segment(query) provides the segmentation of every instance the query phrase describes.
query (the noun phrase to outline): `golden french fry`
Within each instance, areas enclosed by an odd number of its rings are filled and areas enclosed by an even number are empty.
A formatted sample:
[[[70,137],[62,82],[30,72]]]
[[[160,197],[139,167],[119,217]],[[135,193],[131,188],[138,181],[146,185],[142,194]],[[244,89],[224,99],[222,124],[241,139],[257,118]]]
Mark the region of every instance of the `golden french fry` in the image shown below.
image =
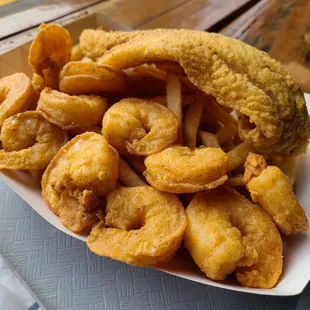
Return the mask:
[[[179,121],[179,137],[178,141],[181,142],[183,141],[182,118],[182,104],[181,97],[182,99],[181,90],[181,84],[180,80],[176,75],[172,73],[168,73],[167,76],[167,87],[166,91],[167,101],[167,106],[177,117]]]
[[[237,128],[237,121],[231,114],[227,113],[223,110],[221,106],[216,103],[215,99],[209,96],[208,98],[208,102],[206,102],[205,107],[208,112],[220,122],[224,125],[226,125],[230,123],[234,124]]]
[[[203,94],[199,93],[195,96],[196,101],[188,107],[188,108],[185,115],[184,126],[184,135],[186,142],[186,143],[189,148],[193,148],[196,147],[197,134],[200,123],[202,113],[203,109],[203,103],[204,99]]]
[[[217,131],[216,135],[219,143],[222,144],[234,137],[237,133],[237,128],[235,124],[229,123],[226,126],[222,127]]]
[[[227,184],[231,186],[232,187],[237,187],[245,185],[244,182],[243,177],[244,176],[239,174],[239,175],[234,176],[228,179]]]
[[[132,167],[138,172],[142,174],[146,169],[144,162],[145,156],[141,156],[129,155],[130,154],[126,155],[126,160],[130,165]]]
[[[202,144],[208,147],[219,148],[220,148],[220,146],[217,138],[216,135],[202,130],[199,130],[199,135]]]
[[[84,55],[81,49],[79,44],[76,44],[72,46],[72,50],[71,57],[70,61],[77,61],[81,60],[84,56]]]
[[[247,142],[243,142],[227,153],[228,157],[228,171],[231,171],[235,169],[244,163],[247,157],[249,152],[255,152],[255,147]]]
[[[119,158],[119,169],[118,167],[119,173],[119,179],[122,184],[127,187],[142,186],[148,185],[131,169],[131,168],[125,160],[121,158]]]
[[[94,62],[93,59],[90,58],[86,56],[84,57],[79,61],[86,63],[89,63]]]

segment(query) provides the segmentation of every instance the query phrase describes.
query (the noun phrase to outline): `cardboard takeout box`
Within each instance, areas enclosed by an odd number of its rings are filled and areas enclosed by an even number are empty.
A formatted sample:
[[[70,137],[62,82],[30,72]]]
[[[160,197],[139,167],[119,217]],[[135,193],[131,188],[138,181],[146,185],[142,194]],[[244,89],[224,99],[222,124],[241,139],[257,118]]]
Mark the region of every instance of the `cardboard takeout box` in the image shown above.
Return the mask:
[[[159,268],[161,270],[176,276],[212,286],[233,290],[251,293],[271,295],[292,295],[299,294],[307,284],[310,278],[310,232],[306,233],[300,233],[294,236],[284,237],[284,262],[283,273],[277,286],[271,290],[246,288],[233,281],[217,282],[211,280],[206,277],[193,262],[186,250],[181,249],[174,259]],[[22,198],[37,212],[46,220],[61,231],[85,242],[87,237],[73,233],[64,226],[62,224],[59,219],[48,207],[42,198],[40,189],[36,182],[29,174],[19,171],[4,171],[0,173],[3,180]],[[30,41],[0,56],[0,78],[18,72],[24,72],[31,77],[32,73],[27,61]],[[99,26],[106,30],[120,30],[129,31],[130,29],[111,20],[101,14],[97,13],[75,21],[65,26],[70,32],[74,43],[78,41],[79,35],[84,28],[96,28]],[[310,148],[308,148],[308,153],[299,157],[296,187],[296,194],[306,211],[308,218],[310,218]],[[310,95],[306,95],[308,109],[310,109]]]

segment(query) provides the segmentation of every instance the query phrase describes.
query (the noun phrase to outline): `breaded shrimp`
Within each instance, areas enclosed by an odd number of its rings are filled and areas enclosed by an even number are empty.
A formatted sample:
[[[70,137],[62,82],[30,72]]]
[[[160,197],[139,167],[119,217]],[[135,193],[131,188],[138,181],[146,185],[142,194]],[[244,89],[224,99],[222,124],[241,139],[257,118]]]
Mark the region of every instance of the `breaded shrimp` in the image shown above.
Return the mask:
[[[262,209],[258,206],[253,204],[233,189],[226,188],[219,188],[208,192],[203,192],[196,194],[186,210],[188,221],[188,225],[184,236],[185,246],[188,249],[196,263],[205,274],[209,277],[216,280],[223,280],[229,274],[236,270],[237,279],[243,285],[248,287],[269,288],[273,287],[277,282],[282,271],[282,241],[278,231],[270,216]]]

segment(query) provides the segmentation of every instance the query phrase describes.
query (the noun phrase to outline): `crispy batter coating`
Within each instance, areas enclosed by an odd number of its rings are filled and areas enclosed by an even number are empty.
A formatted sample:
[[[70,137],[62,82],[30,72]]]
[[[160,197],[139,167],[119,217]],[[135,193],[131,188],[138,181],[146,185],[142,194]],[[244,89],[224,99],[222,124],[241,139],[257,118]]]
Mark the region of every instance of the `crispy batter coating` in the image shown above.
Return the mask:
[[[115,147],[120,154],[147,155],[158,152],[167,147],[176,141],[179,123],[175,115],[167,108],[158,103],[135,98],[126,98],[112,105],[105,114],[102,123],[102,133],[113,147]]]
[[[208,189],[211,189],[223,184],[227,179],[226,175],[228,158],[226,154],[219,148],[210,148],[202,147],[192,150],[190,148],[183,146],[172,146],[158,153],[148,156],[145,160],[146,169],[144,175],[149,183],[158,190],[175,193],[190,193]]]
[[[208,277],[218,280],[223,280],[227,275],[235,270],[238,281],[244,286],[250,287],[267,288],[273,287],[277,282],[282,271],[282,241],[279,233],[275,225],[269,215],[262,209],[258,206],[253,204],[233,189],[226,188],[219,188],[212,191],[197,193],[189,205],[186,210],[188,221],[188,225],[184,236],[185,246],[190,252],[195,262]]]
[[[54,89],[58,89],[58,76],[61,69],[70,60],[72,48],[72,42],[71,37],[68,31],[62,27],[54,24],[41,24],[38,29],[38,31],[30,47],[28,61],[33,70],[33,72],[45,78],[46,86],[52,87]]]
[[[4,121],[0,137],[4,150],[0,150],[0,169],[17,169],[21,170],[36,169],[45,169],[61,147],[67,143],[68,139],[67,132],[60,128],[50,123],[35,111],[28,111],[12,116]]]
[[[308,143],[310,131],[310,123],[302,90],[286,71],[274,60],[264,53],[240,41],[217,34],[211,33],[186,30],[172,30],[158,29],[152,30],[129,32],[111,32],[88,30],[84,30],[80,38],[81,48],[86,55],[95,58],[101,55],[100,63],[110,65],[121,69],[131,67],[145,62],[168,61],[175,61],[179,63],[193,84],[206,93],[214,96],[219,104],[234,109],[240,114],[239,129],[242,138],[254,144],[255,148],[262,152],[290,156],[304,152]]]
[[[33,103],[35,90],[32,85],[31,81],[26,74],[22,73],[17,73],[5,77],[0,80],[0,129],[5,119],[13,115],[26,110]]]
[[[160,192],[149,186],[139,186],[126,188],[122,187],[109,194],[107,198],[106,217],[93,228],[87,240],[87,244],[91,251],[102,256],[107,256],[133,265],[144,266],[152,266],[168,260],[173,257],[176,251],[180,246],[187,223],[185,212],[181,202],[176,195],[167,193]]]
[[[302,231],[307,231],[309,227],[308,220],[304,210],[295,195],[287,177],[277,166],[270,166],[266,167],[266,162],[262,156],[255,154],[250,154],[247,159],[245,166],[245,178],[246,186],[250,193],[253,201],[260,205],[269,213],[280,230],[283,234],[290,235]],[[254,169],[257,173],[253,173]]]
[[[97,95],[88,95],[72,96],[46,87],[40,94],[40,96],[37,108],[38,113],[42,115],[46,119],[52,123],[66,130],[76,128],[85,128],[94,126],[100,124],[107,107],[107,100]]]
[[[114,189],[118,176],[118,154],[114,148],[109,145],[104,137],[95,133],[88,132],[75,137],[62,148],[52,160],[42,176],[42,195],[44,199],[54,213],[59,216],[62,223],[74,232],[79,232],[90,228],[98,219],[96,215],[98,209],[102,204],[99,198],[104,196]]]
[[[107,65],[101,65],[94,63],[90,63],[77,61],[75,62],[70,62],[64,66],[60,74],[60,80],[59,87],[60,91],[64,92],[70,95],[82,95],[103,93],[118,94],[127,91],[126,74],[119,70]]]

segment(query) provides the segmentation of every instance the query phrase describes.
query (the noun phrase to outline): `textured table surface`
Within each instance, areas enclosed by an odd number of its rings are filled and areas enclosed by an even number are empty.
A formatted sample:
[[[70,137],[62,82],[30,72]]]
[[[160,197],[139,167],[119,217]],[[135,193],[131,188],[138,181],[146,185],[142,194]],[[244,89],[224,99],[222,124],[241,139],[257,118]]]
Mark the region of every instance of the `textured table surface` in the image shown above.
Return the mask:
[[[159,310],[164,309],[179,310],[210,309],[243,309],[277,309],[282,310],[295,309],[300,296],[284,297],[270,297],[234,292],[207,286],[178,278],[153,269],[132,267],[106,258],[102,258],[91,253],[84,243],[59,231],[38,215],[35,211],[0,180],[0,251],[28,284],[49,310],[64,309],[69,310],[106,310],[129,309],[133,310],[146,309]],[[310,301],[307,297],[303,303],[307,305]],[[309,285],[306,297],[310,296]],[[297,310],[307,309],[303,307]]]

